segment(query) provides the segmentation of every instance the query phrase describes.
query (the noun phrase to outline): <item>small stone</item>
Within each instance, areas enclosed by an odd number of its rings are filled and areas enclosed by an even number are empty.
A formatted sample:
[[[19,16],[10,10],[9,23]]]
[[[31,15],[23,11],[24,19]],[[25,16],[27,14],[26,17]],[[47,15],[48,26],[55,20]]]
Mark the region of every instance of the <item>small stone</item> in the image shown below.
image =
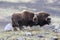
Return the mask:
[[[58,40],[58,38],[56,37],[52,38],[55,40]]]
[[[40,38],[44,38],[45,35],[39,34],[35,35]]]
[[[16,32],[13,34],[17,35],[20,33]]]
[[[31,36],[34,35],[30,32],[25,32],[25,36]]]
[[[24,37],[20,37],[15,40],[26,40],[26,38]]]
[[[58,40],[56,37],[54,40]]]
[[[50,39],[51,40],[58,40],[58,38],[59,37],[55,36]]]

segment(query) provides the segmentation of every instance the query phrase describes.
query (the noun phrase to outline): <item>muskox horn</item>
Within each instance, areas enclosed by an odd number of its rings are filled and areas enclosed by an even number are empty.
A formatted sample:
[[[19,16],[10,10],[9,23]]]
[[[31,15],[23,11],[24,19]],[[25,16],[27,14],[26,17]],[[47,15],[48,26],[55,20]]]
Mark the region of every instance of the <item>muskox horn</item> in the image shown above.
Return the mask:
[[[37,24],[38,22],[38,18],[36,13],[33,18],[33,22]]]

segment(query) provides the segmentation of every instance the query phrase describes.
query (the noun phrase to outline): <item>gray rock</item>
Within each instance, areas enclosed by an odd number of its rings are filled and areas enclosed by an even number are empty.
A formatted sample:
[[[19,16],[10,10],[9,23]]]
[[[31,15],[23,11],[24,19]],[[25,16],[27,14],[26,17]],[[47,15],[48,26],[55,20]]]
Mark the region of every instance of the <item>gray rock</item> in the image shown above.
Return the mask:
[[[24,35],[27,36],[31,36],[34,35],[30,32],[25,32]]]
[[[52,36],[50,40],[58,40],[58,37],[56,36],[53,37]]]
[[[20,33],[18,32],[14,32],[15,35],[18,35]]]
[[[55,33],[60,32],[60,25],[59,24],[55,24],[55,29],[54,27],[53,32],[57,32]]]
[[[26,40],[26,38],[24,37],[20,37],[15,40]]]
[[[42,34],[36,34],[36,37],[43,38],[46,36]]]
[[[5,40],[2,38],[0,38],[0,40]]]

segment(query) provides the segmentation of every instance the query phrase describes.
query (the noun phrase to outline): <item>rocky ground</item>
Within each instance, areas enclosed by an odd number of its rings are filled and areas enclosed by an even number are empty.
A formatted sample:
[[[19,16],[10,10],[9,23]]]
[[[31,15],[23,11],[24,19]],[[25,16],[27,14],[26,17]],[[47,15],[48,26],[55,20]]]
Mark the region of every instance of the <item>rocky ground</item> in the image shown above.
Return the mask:
[[[32,29],[30,30],[26,29],[18,31],[0,31],[0,40],[60,40],[60,32],[55,31],[53,30],[49,30],[45,28],[45,30],[43,26],[43,28],[37,29]],[[46,25],[46,27],[47,27],[47,26]],[[51,29],[51,28],[50,27],[50,29]]]

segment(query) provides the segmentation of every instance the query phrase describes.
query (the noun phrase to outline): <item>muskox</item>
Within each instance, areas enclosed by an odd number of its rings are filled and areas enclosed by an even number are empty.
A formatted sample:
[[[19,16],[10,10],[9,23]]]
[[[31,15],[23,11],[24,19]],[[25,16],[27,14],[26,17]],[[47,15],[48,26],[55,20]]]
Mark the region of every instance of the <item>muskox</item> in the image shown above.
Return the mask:
[[[22,29],[24,24],[24,26],[30,26],[31,27],[32,26],[34,22],[33,17],[34,19],[34,13],[29,11],[25,11],[18,13],[14,13],[12,16],[12,28],[13,26],[14,30],[17,30],[16,27],[19,27],[17,28]]]
[[[19,13],[14,13],[12,16],[12,28],[13,26],[14,30],[17,30],[16,27],[20,28],[18,29],[23,29],[23,26],[27,26],[25,27],[30,26],[31,27],[35,25],[40,25],[40,27],[41,27],[46,24],[48,24],[48,26],[51,22],[51,18],[49,18],[47,17],[51,15],[45,12],[36,13],[36,14],[32,12],[28,11],[24,11]]]

